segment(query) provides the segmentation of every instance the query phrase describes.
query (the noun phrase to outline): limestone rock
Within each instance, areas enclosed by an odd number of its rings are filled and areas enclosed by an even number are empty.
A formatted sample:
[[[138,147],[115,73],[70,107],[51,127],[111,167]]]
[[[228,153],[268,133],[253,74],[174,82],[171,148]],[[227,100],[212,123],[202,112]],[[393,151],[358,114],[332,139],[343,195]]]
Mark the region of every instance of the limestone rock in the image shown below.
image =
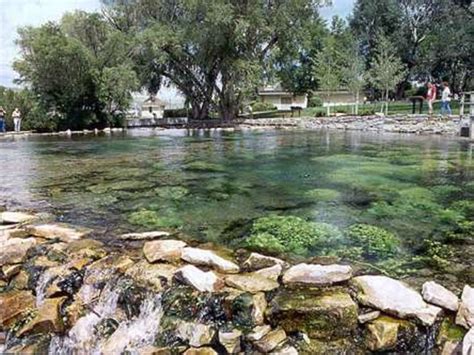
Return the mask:
[[[451,341],[446,341],[443,345],[441,350],[440,355],[461,355],[462,353],[462,344],[461,342]]]
[[[192,265],[186,265],[176,271],[176,277],[183,282],[193,287],[201,292],[213,292],[217,290],[222,287],[222,281],[211,271],[205,272]]]
[[[213,349],[209,347],[203,347],[201,348],[191,348],[187,350],[182,354],[184,355],[218,355],[218,353]]]
[[[266,268],[261,269],[255,272],[255,274],[259,275],[274,281],[277,281],[280,276],[282,272],[283,268],[281,265],[278,264],[273,266]]]
[[[304,332],[312,339],[338,339],[352,336],[356,331],[358,324],[358,306],[352,299],[348,293],[338,290],[322,290],[313,289],[300,291],[286,290],[282,290],[275,296],[270,305],[271,306],[268,317],[281,326],[285,331],[290,333],[299,331]]]
[[[46,333],[46,334],[53,333],[59,333],[64,330],[64,326],[60,312],[60,308],[63,303],[67,298],[65,296],[60,298],[46,299],[43,303],[39,308],[36,316],[17,332],[17,335],[20,336],[27,334]]]
[[[252,296],[253,303],[253,307],[251,313],[252,320],[254,324],[258,325],[262,325],[264,322],[264,316],[268,305],[264,293],[258,293]]]
[[[138,354],[143,355],[172,355],[173,353],[171,348],[165,347],[161,347],[161,348],[151,345],[140,348],[140,349],[137,350]]]
[[[262,338],[254,343],[255,348],[259,351],[263,353],[268,353],[275,349],[277,346],[286,340],[286,334],[284,330],[279,328],[270,332]]]
[[[270,291],[279,287],[278,282],[269,279],[259,275],[255,273],[249,274],[242,274],[230,275],[225,277],[225,282],[227,286],[232,287],[248,292],[253,293],[257,293],[263,291]]]
[[[30,291],[8,291],[10,292],[0,293],[0,328],[11,326],[10,325],[22,317],[23,314],[31,310],[35,307],[35,298]]]
[[[259,340],[271,331],[271,327],[268,325],[261,325],[263,326],[258,326],[252,329],[252,330],[246,337],[249,341],[253,342]]]
[[[211,326],[203,324],[198,323],[186,322],[182,321],[177,327],[176,332],[176,336],[184,341],[188,341],[189,345],[193,347],[201,347],[210,344],[215,334],[215,330]]]
[[[40,225],[32,225],[27,227],[28,232],[33,236],[48,239],[58,239],[64,242],[70,242],[81,239],[91,232],[91,230],[85,229],[76,229],[67,225],[59,224],[44,224]]]
[[[183,260],[196,265],[203,265],[216,268],[219,271],[225,273],[238,273],[239,269],[238,265],[217,255],[213,251],[187,247],[183,249],[181,257]]]
[[[135,280],[139,285],[146,287],[151,287],[153,290],[158,291],[162,290],[164,286],[171,284],[173,278],[178,269],[177,267],[169,264],[151,264],[144,260],[142,260],[126,270],[125,274],[129,276]]]
[[[218,336],[220,344],[226,349],[229,354],[236,354],[240,352],[240,339],[243,333],[239,330],[234,330],[230,332],[225,332],[219,331],[219,335]]]
[[[179,260],[181,257],[182,250],[186,247],[186,243],[178,240],[158,240],[154,241],[146,242],[143,249],[144,254],[149,263],[153,263],[159,261],[166,261],[171,262]]]
[[[422,291],[422,295],[425,301],[440,307],[456,312],[459,306],[459,302],[458,298],[455,294],[448,290],[444,287],[435,282],[431,281],[423,283]]]
[[[264,292],[253,295],[249,293],[231,294],[225,300],[229,303],[228,307],[228,313],[232,315],[233,322],[237,325],[247,327],[253,327],[263,325],[265,313],[267,307],[267,303]]]
[[[269,354],[273,355],[298,355],[298,353],[297,349],[292,346],[287,345],[280,348],[276,349]]]
[[[167,232],[163,231],[155,231],[151,232],[139,233],[134,233],[124,234],[119,236],[118,239],[125,240],[131,240],[135,241],[148,240],[161,239],[159,238],[169,237],[171,234]]]
[[[15,264],[23,262],[26,256],[28,250],[32,247],[38,242],[33,238],[21,239],[23,238],[13,238],[9,239],[2,243],[0,243],[0,266],[7,264]]]
[[[474,289],[467,285],[466,285],[463,290],[461,298],[461,302],[459,308],[456,318],[456,323],[468,329],[474,327]]]
[[[394,348],[397,343],[399,323],[390,319],[386,317],[381,317],[368,324],[367,329],[368,329],[367,344],[368,348],[372,351],[381,351],[390,350]]]
[[[439,307],[430,305],[424,302],[421,296],[415,291],[403,283],[385,276],[361,276],[353,278],[352,282],[358,291],[357,295],[358,301],[364,305],[404,318],[415,317],[424,324],[429,326],[433,324],[441,311]]]
[[[318,286],[323,285],[328,285],[348,280],[352,277],[352,269],[350,266],[342,265],[326,265],[304,264],[299,264],[292,267],[283,274],[283,283],[287,285],[298,284],[302,284]]]
[[[280,259],[263,255],[256,253],[251,253],[249,257],[244,261],[243,266],[246,269],[250,271],[254,271],[275,266],[276,265],[280,265],[282,268],[286,263]]]
[[[381,314],[381,312],[379,311],[374,311],[370,312],[362,314],[359,315],[358,318],[359,323],[363,324],[369,322],[378,318]]]
[[[4,276],[7,280],[11,279],[14,276],[19,273],[22,268],[22,265],[18,264],[14,264],[16,265],[9,265],[3,266],[2,271]]]
[[[13,289],[20,290],[27,290],[28,288],[29,279],[29,275],[25,270],[21,270],[18,274],[14,276],[12,280],[10,281],[10,285]]]
[[[474,355],[474,327],[472,327],[465,336],[463,340],[462,351],[462,355]]]
[[[36,218],[35,216],[30,214],[19,212],[1,212],[0,215],[0,224],[15,224],[28,222]]]

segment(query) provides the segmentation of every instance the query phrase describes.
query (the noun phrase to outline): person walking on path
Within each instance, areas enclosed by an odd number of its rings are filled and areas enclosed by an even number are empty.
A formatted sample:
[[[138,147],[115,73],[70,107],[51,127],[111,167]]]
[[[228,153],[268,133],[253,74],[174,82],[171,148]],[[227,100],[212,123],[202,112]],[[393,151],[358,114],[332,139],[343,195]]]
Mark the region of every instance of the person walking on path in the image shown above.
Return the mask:
[[[5,127],[5,123],[6,111],[2,108],[4,107],[0,106],[0,133],[4,133],[6,131]]]
[[[452,94],[451,91],[447,82],[444,82],[443,85],[442,97],[441,99],[442,103],[441,110],[441,114],[443,115],[447,114],[451,116],[452,112],[450,105],[451,97]]]
[[[21,130],[21,113],[19,109],[17,108],[16,107],[13,113],[12,112],[12,116],[14,123],[14,128],[15,132],[20,132]]]
[[[427,85],[428,89],[427,93],[426,98],[428,105],[429,112],[429,116],[432,116],[433,112],[433,104],[436,99],[437,95],[437,90],[435,85],[430,82]]]

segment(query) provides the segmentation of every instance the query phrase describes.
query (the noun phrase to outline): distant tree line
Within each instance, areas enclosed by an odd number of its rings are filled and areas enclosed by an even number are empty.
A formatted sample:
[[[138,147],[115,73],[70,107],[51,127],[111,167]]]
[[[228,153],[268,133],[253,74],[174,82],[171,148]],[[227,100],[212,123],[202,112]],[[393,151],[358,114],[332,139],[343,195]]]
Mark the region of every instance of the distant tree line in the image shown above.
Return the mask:
[[[18,43],[22,56],[13,66],[20,76],[19,81],[26,89],[20,91],[0,90],[0,106],[19,106],[24,113],[25,125],[30,129],[43,130],[76,129],[120,125],[131,102],[131,92],[143,89],[155,95],[162,86],[174,85],[184,95],[192,118],[201,119],[216,115],[228,121],[236,117],[246,101],[255,97],[258,89],[264,83],[279,82],[287,89],[296,93],[320,90],[327,93],[342,87],[349,89],[358,102],[364,90],[370,89],[382,99],[392,95],[402,97],[411,80],[448,80],[456,92],[473,87],[474,24],[471,1],[461,0],[358,0],[348,22],[337,17],[328,23],[318,13],[322,0],[211,0],[103,0],[102,13],[75,12],[65,15],[60,22],[19,29]]]

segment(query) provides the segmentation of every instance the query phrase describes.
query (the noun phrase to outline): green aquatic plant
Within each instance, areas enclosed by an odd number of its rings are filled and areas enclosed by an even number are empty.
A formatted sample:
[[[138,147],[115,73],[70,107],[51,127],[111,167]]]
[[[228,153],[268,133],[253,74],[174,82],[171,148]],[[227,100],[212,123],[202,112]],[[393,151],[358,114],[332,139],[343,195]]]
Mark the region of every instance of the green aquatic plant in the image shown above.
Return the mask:
[[[157,211],[142,209],[140,211],[134,212],[129,215],[128,221],[132,224],[137,225],[151,229],[154,228],[178,228],[182,226],[183,222],[177,216],[171,215],[165,211],[165,213],[161,213]]]
[[[442,243],[438,241],[429,240],[424,240],[424,244],[423,257],[428,264],[439,269],[444,269],[450,265],[450,261],[454,256],[454,252],[452,248],[448,245]]]
[[[224,166],[218,164],[206,162],[204,161],[197,161],[186,164],[185,169],[186,170],[190,171],[205,172],[225,172],[226,170]]]
[[[156,193],[158,197],[168,200],[172,200],[177,201],[182,199],[188,195],[189,194],[189,190],[187,188],[179,186],[161,186],[163,187],[159,187],[154,190]]]
[[[346,235],[351,244],[355,246],[363,249],[363,254],[365,257],[378,259],[392,256],[396,252],[398,245],[398,239],[394,234],[382,228],[376,226],[364,224],[357,224],[348,228]]]
[[[299,254],[305,254],[310,249],[327,242],[333,242],[340,239],[342,235],[338,228],[325,223],[308,222],[301,218],[293,216],[283,216],[271,215],[271,216],[259,218],[253,223],[250,236],[246,239],[246,246],[252,249],[265,251],[278,252],[291,252]]]
[[[341,197],[341,193],[339,191],[331,189],[326,189],[320,188],[322,189],[313,189],[306,192],[305,195],[307,197],[315,200],[319,202],[319,201],[326,202],[333,201],[338,199]]]

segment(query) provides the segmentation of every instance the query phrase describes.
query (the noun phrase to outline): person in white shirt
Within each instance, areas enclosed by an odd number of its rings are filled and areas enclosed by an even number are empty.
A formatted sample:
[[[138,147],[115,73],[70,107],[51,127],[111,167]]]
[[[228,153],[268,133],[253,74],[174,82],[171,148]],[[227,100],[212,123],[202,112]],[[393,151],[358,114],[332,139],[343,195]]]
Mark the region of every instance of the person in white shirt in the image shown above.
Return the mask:
[[[452,95],[451,91],[447,82],[442,83],[444,88],[443,88],[441,100],[442,103],[441,108],[441,114],[444,115],[446,114],[451,115],[452,111],[450,107],[451,95]]]

